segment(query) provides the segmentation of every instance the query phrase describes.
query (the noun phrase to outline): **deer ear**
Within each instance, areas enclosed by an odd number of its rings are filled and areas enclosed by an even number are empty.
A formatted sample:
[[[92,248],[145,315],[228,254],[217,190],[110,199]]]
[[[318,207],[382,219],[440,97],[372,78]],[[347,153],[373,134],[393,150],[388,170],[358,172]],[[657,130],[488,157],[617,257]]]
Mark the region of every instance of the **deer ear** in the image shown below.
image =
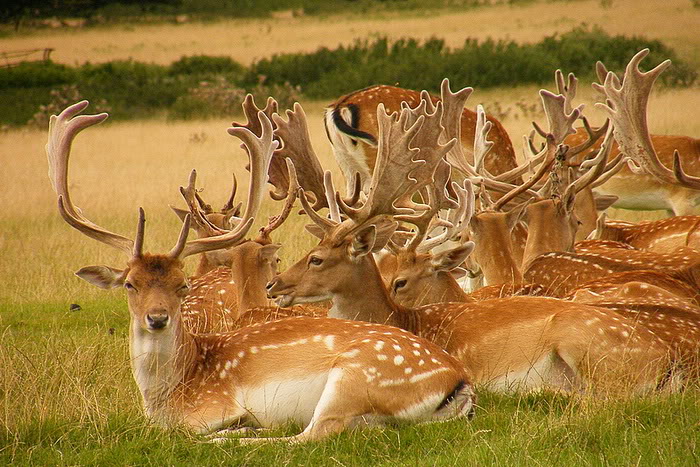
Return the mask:
[[[440,271],[448,272],[462,265],[466,259],[474,249],[476,243],[469,241],[452,249],[434,255],[431,259],[431,266],[435,272]]]
[[[372,224],[360,230],[354,234],[350,245],[348,248],[348,253],[352,259],[357,259],[370,253],[374,249],[377,238],[377,230],[376,226]]]
[[[526,209],[532,201],[532,197],[526,201],[516,206],[510,210],[506,214],[506,222],[508,229],[512,231],[515,226],[523,217],[526,212]]]
[[[602,195],[594,193],[594,198],[597,211],[604,211],[610,207],[616,202],[618,201],[619,197],[614,195]]]
[[[392,220],[388,220],[375,224],[376,230],[376,236],[374,245],[371,252],[376,253],[383,249],[394,234],[399,224]]]
[[[277,257],[276,255],[278,250],[281,248],[281,244],[269,244],[261,247],[258,251],[258,255],[261,261],[265,262],[274,263]]]
[[[185,216],[190,213],[189,210],[181,209],[174,206],[170,205],[171,210],[179,217],[182,222],[184,222]]]
[[[317,225],[315,224],[307,224],[306,226],[305,224],[305,229],[310,233],[316,237],[322,240],[325,236],[325,231]]]
[[[118,287],[123,285],[126,277],[125,270],[117,269],[102,265],[100,266],[91,266],[83,267],[74,274],[87,282],[104,289],[108,289]]]
[[[571,213],[574,209],[576,190],[572,189],[567,189],[563,196],[562,203],[567,213]]]
[[[188,210],[178,208],[171,205],[170,207],[175,214],[179,217],[181,221],[185,222],[184,221],[186,215],[190,214],[190,211]],[[195,222],[190,222],[190,229],[194,230],[201,237],[206,237],[208,236],[206,232],[198,227],[198,224]]]

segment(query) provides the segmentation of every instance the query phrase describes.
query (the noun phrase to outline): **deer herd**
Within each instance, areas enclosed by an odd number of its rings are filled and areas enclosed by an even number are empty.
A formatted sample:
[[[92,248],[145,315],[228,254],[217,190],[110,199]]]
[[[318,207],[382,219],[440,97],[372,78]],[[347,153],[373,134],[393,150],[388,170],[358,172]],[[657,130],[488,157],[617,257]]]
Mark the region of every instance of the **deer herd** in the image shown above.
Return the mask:
[[[647,73],[638,69],[647,49],[632,57],[622,78],[597,64],[601,106],[610,120],[594,128],[583,115],[583,106],[574,107],[577,78],[556,72],[557,92],[539,91],[547,120],[524,139],[527,154],[520,165],[505,128],[478,105],[474,112],[465,107],[473,89],[453,91],[445,78],[439,97],[389,86],[375,86],[341,97],[327,109],[324,121],[333,152],[346,180],[342,195],[316,157],[301,104],[281,113],[272,97],[261,110],[248,95],[243,104],[246,123],[234,123],[227,133],[240,140],[249,160],[249,189],[243,204],[235,204],[236,187],[222,211],[216,211],[199,196],[195,170],[180,190],[187,209],[172,208],[183,221],[173,249],[165,254],[144,253],[145,213],[140,208],[134,239],[108,231],[87,219],[69,196],[68,165],[72,141],[80,131],[104,121],[108,114],[80,115],[88,101],[78,102],[51,119],[47,147],[49,171],[62,219],[85,235],[127,253],[124,267],[87,266],[75,274],[100,288],[125,287],[130,315],[129,344],[132,370],[147,415],[161,425],[183,424],[220,443],[236,432],[241,443],[318,440],[354,426],[402,421],[425,422],[473,416],[476,405],[475,387],[487,391],[555,390],[600,395],[677,391],[700,376],[700,216],[694,215],[700,198],[700,173],[700,140],[679,136],[650,135],[646,119],[648,99],[655,79],[671,63],[667,60]],[[305,229],[320,242],[287,270],[277,272],[281,245],[273,241],[274,233],[295,210],[296,201],[310,221]],[[612,204],[627,209],[665,209],[680,216],[637,224],[607,219],[603,211]],[[271,198],[284,204],[255,237],[248,238],[269,183]],[[244,435],[293,420],[305,427],[298,435],[283,438]],[[184,258],[199,254],[195,276],[185,274]]]

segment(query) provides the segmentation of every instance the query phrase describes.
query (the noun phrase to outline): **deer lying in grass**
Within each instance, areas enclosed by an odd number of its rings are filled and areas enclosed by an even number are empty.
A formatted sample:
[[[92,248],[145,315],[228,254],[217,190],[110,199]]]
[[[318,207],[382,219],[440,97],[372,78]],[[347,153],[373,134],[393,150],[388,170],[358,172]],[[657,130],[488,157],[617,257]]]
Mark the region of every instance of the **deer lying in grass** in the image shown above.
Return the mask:
[[[314,163],[318,161],[313,152],[304,152],[304,141],[308,141],[307,129],[298,127],[298,114],[304,111],[299,107],[286,112],[287,120],[276,114],[277,102],[270,97],[264,109],[259,109],[249,94],[242,105],[247,123],[234,123],[234,127],[246,128],[258,137],[262,134],[262,127],[258,118],[259,111],[269,116],[274,128],[273,139],[284,145],[273,152],[267,175],[262,173],[256,182],[262,187],[268,180],[275,185],[275,191],[270,193],[273,199],[286,201],[280,214],[269,219],[268,225],[262,228],[258,236],[251,240],[243,240],[233,247],[204,253],[200,260],[200,271],[202,263],[220,266],[202,275],[191,278],[191,289],[182,306],[186,326],[194,332],[211,332],[233,330],[243,325],[300,315],[311,316],[324,316],[327,309],[320,305],[310,305],[292,310],[268,309],[271,304],[265,295],[265,285],[271,278],[279,261],[277,254],[280,244],[272,243],[271,234],[284,223],[291,212],[300,185],[314,187]],[[183,219],[188,213],[192,219],[191,225],[201,239],[225,234],[229,227],[222,226],[226,218],[219,213],[215,213],[201,198],[194,186],[194,172],[186,189],[180,188],[189,209],[173,209]],[[302,164],[302,178],[298,180],[292,159]],[[234,206],[235,188],[226,206]],[[222,211],[240,212],[240,203],[236,206]],[[286,161],[282,169],[278,160]],[[233,224],[239,223],[241,219],[235,218]]]
[[[387,115],[382,104],[378,108],[379,136],[378,159],[367,200],[360,209],[349,208],[341,202],[331,213],[341,210],[349,217],[343,221],[333,213],[329,219],[316,213],[303,196],[299,196],[303,207],[316,226],[315,230],[323,235],[321,242],[296,264],[274,278],[268,286],[268,295],[283,306],[331,298],[334,304],[328,315],[333,317],[391,324],[428,339],[459,359],[476,382],[497,389],[552,387],[565,389],[598,387],[608,389],[621,385],[633,390],[656,388],[668,372],[671,364],[668,346],[646,328],[612,311],[559,300],[533,297],[518,297],[468,304],[446,303],[411,309],[396,304],[384,287],[372,253],[384,247],[396,229],[396,220],[410,222],[416,219],[416,212],[429,207],[416,205],[410,196],[430,184],[437,167],[444,156],[457,141],[445,139],[441,123],[442,103],[432,106],[426,98],[417,109],[403,108],[400,115]],[[393,346],[385,341],[376,347],[382,353],[380,359],[388,358],[383,352]],[[330,205],[339,200],[337,195],[327,200]]]
[[[294,420],[307,426],[301,434],[280,438],[242,438],[243,442],[283,441],[298,442],[321,439],[359,423],[404,420],[419,421],[440,420],[469,415],[474,411],[474,394],[466,373],[458,362],[435,345],[401,330],[385,326],[319,318],[296,318],[243,328],[232,333],[192,334],[184,330],[180,306],[188,287],[181,260],[187,256],[236,244],[253,219],[245,214],[239,227],[220,236],[187,241],[190,217],[186,217],[175,247],[167,254],[143,253],[145,217],[141,209],[135,240],[108,231],[89,221],[71,201],[67,182],[68,162],[72,140],[78,132],[104,120],[108,115],[75,116],[88,105],[84,100],[51,117],[47,152],[53,185],[58,195],[59,211],[68,224],[89,237],[125,252],[129,258],[126,268],[122,270],[101,266],[83,268],[77,274],[82,278],[103,288],[126,287],[130,318],[129,342],[133,375],[140,390],[146,414],[160,424],[182,424],[203,433],[243,424],[266,427]],[[229,133],[241,139],[250,157],[253,174],[266,173],[271,154],[278,143],[272,141],[272,125],[261,112],[258,116],[264,129],[260,138],[245,128],[230,128]],[[262,195],[261,186],[253,183],[245,212],[249,214]],[[384,351],[385,359],[377,358],[379,345],[392,346]]]
[[[553,252],[539,257],[530,263],[524,276],[559,289],[560,293],[567,293],[588,281],[614,272],[647,269],[666,273],[695,287],[699,287],[698,274],[698,252],[686,247],[678,247],[671,253],[665,254],[634,250],[625,251],[615,248],[595,252],[574,254]],[[637,66],[649,51],[644,49],[634,57],[627,66],[624,82],[620,83],[612,73],[607,74],[604,85],[598,86],[608,98],[608,105],[599,104],[609,115],[613,123],[615,137],[624,153],[639,163],[645,170],[666,182],[675,180],[689,187],[700,187],[700,181],[682,171],[678,154],[674,159],[674,171],[663,167],[659,162],[646,126],[646,106],[653,85],[657,77],[669,65],[668,60],[647,73],[641,72]],[[650,232],[650,237],[657,235],[661,242],[665,238],[663,234]],[[654,242],[647,237],[647,244]],[[675,223],[671,222],[664,227],[669,227]]]
[[[700,251],[700,216],[678,216],[654,221],[645,221],[637,223],[622,222],[614,220],[606,220],[603,216],[591,237],[596,239],[616,241],[624,243],[634,248],[661,253],[671,253],[680,247],[689,247]]]

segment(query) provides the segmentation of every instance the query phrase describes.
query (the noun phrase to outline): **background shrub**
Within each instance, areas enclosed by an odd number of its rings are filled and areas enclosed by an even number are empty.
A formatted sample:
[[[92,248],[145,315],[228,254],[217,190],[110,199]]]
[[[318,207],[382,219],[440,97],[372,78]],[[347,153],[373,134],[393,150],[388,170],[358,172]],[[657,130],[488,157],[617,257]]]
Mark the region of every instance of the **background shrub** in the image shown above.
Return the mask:
[[[651,67],[670,57],[674,65],[661,75],[661,83],[668,86],[690,86],[696,81],[698,72],[677,58],[676,52],[659,41],[637,37],[611,36],[599,29],[580,26],[567,33],[550,36],[535,44],[518,44],[512,41],[467,39],[461,48],[448,48],[442,39],[417,40],[408,38],[392,41],[385,38],[359,42],[334,49],[323,48],[311,53],[280,54],[258,61],[247,68],[228,57],[191,56],[182,58],[168,66],[127,61],[117,61],[100,64],[87,64],[74,68],[52,63],[27,63],[14,68],[0,69],[0,124],[24,124],[46,110],[56,97],[56,91],[70,85],[80,90],[80,97],[93,101],[104,100],[110,106],[113,119],[143,118],[163,114],[176,119],[227,116],[239,112],[241,101],[246,92],[252,92],[261,103],[271,94],[286,108],[301,97],[330,100],[352,91],[376,84],[387,84],[437,92],[442,79],[447,76],[455,87],[471,86],[480,88],[551,83],[554,70],[558,68],[587,80],[594,79],[594,63],[600,59],[613,71],[621,72],[631,57],[643,47],[652,50],[644,65]]]
[[[567,33],[546,37],[540,43],[520,45],[512,41],[467,39],[461,48],[449,49],[442,39],[417,40],[403,39],[394,42],[381,38],[371,42],[359,41],[351,46],[330,50],[324,48],[309,54],[281,54],[254,63],[242,79],[244,86],[259,80],[271,84],[287,82],[301,86],[305,95],[311,98],[333,98],[353,90],[380,83],[397,85],[408,88],[437,91],[442,78],[447,77],[458,86],[490,87],[549,83],[552,78],[553,71],[559,68],[583,78],[594,78],[594,62],[601,60],[612,70],[621,71],[632,56],[644,47],[652,51],[644,63],[655,65],[669,57],[675,64],[660,77],[663,84],[675,86],[690,86],[697,80],[697,72],[679,59],[673,50],[658,41],[638,37],[612,36],[599,29],[580,26]]]
[[[229,57],[223,56],[210,56],[201,55],[195,56],[183,57],[179,60],[171,64],[168,71],[170,75],[174,76],[183,75],[197,76],[216,75],[229,75],[229,77],[238,79],[245,72],[245,67]]]

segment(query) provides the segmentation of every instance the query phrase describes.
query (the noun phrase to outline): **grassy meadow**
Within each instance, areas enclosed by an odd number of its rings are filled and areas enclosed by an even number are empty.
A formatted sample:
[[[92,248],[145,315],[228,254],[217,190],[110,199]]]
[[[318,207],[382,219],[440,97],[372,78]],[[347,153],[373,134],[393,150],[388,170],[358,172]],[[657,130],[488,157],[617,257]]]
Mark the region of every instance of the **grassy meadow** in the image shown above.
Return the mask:
[[[152,427],[141,413],[140,399],[128,366],[128,315],[123,290],[102,291],[76,278],[72,272],[90,263],[123,267],[124,255],[85,237],[68,226],[57,213],[55,196],[48,181],[45,153],[46,131],[23,128],[0,132],[0,165],[3,169],[0,218],[0,465],[169,464],[297,465],[435,465],[476,464],[700,465],[700,388],[691,388],[684,393],[615,400],[553,394],[501,395],[480,394],[478,414],[472,421],[356,431],[304,446],[264,446],[210,445],[183,430]],[[458,45],[467,37],[506,37],[528,42],[587,21],[613,33],[640,34],[665,40],[692,64],[700,65],[700,43],[695,32],[700,13],[688,0],[653,1],[613,0],[611,8],[602,8],[599,0],[568,2],[532,2],[519,7],[497,6],[461,12],[439,12],[426,18],[404,13],[383,13],[381,18],[347,17],[241,20],[132,28],[121,26],[81,30],[29,32],[0,39],[0,50],[55,46],[55,59],[67,63],[97,62],[123,58],[168,63],[190,54],[230,55],[243,64],[278,52],[312,50],[375,35],[426,37],[437,35]],[[169,250],[178,235],[179,222],[167,205],[183,205],[177,188],[186,183],[190,169],[197,168],[204,199],[216,206],[227,200],[233,171],[243,183],[238,193],[246,193],[245,153],[225,130],[238,115],[225,120],[168,122],[161,118],[128,122],[112,121],[86,130],[76,138],[69,175],[72,198],[90,220],[123,235],[133,236],[139,205],[147,214],[146,250]],[[700,91],[697,87],[656,91],[650,103],[649,125],[654,133],[700,135]],[[504,115],[503,122],[518,147],[520,135],[530,132],[530,120],[543,118],[537,107],[537,88],[529,86],[509,89],[476,90],[468,105],[484,104],[489,112]],[[306,219],[293,215],[275,236],[283,243],[282,268],[294,263],[315,241],[301,229]],[[337,185],[343,185],[323,130],[321,116],[325,102],[304,102],[314,146],[323,166],[333,170]],[[585,113],[596,124],[603,116],[592,104],[594,96],[587,83],[580,82],[578,102],[586,103]],[[612,216],[627,219],[658,218],[663,214],[613,211]],[[282,204],[266,200],[257,227]],[[279,433],[292,433],[298,427],[284,427]],[[83,309],[69,311],[74,302]]]

